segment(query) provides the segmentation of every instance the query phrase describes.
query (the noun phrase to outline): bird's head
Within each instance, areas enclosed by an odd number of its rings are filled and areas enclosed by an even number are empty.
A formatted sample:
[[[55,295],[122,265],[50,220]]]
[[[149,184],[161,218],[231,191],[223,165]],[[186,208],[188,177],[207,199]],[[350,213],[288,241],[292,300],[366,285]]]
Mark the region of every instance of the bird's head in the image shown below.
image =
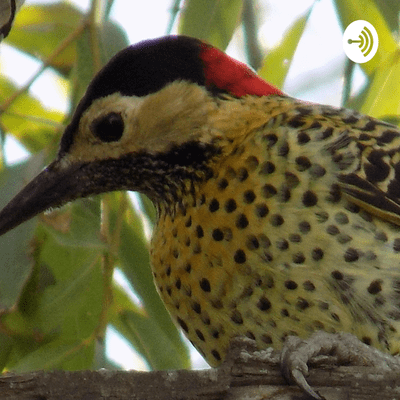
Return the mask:
[[[222,139],[210,122],[214,118],[218,119],[218,99],[225,95],[237,98],[247,95],[263,96],[282,93],[264,81],[248,68],[217,49],[196,39],[182,36],[171,36],[163,38],[142,42],[121,51],[97,74],[87,89],[62,137],[57,158],[22,190],[0,213],[0,234],[3,234],[46,209],[60,206],[75,199],[114,190],[139,190],[157,201],[164,196],[174,195],[167,192],[177,179],[200,179],[207,174],[207,163],[220,152],[217,142]]]

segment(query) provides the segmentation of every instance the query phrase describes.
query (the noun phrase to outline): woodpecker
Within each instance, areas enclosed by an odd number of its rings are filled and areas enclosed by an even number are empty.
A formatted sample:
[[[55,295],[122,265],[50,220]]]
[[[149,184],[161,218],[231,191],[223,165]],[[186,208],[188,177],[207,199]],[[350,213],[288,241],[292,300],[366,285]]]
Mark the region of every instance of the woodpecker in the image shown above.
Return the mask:
[[[116,190],[138,191],[148,196],[157,208],[157,218],[150,249],[154,280],[159,293],[172,317],[212,367],[223,361],[232,337],[245,336],[256,341],[258,348],[283,348],[287,337],[309,338],[314,331],[351,333],[364,343],[389,354],[397,354],[400,348],[400,133],[397,127],[350,110],[303,102],[290,97],[263,80],[247,67],[206,43],[185,36],[168,36],[130,46],[116,55],[93,79],[63,134],[57,158],[20,192],[0,213],[0,235],[50,207],[58,207],[75,199]]]

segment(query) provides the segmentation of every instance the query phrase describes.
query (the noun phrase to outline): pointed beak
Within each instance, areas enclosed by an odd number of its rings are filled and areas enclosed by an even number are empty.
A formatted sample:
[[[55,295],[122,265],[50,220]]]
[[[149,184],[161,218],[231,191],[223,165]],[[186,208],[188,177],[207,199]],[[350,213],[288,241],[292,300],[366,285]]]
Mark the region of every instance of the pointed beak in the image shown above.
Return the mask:
[[[16,195],[0,213],[0,236],[24,222],[42,212],[50,208],[60,206],[72,200],[95,192],[93,182],[88,175],[87,164],[74,164],[64,167],[60,161],[57,160],[52,163],[35,178]]]

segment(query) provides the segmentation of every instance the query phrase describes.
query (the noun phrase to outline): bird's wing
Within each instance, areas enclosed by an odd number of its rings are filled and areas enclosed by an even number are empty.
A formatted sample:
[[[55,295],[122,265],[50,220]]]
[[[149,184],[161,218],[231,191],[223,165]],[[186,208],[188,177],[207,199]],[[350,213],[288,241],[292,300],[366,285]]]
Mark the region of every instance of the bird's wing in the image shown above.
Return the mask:
[[[342,191],[351,201],[372,214],[400,226],[400,131],[396,126],[369,118],[370,131],[352,129],[349,134],[344,136],[349,138],[348,150],[353,145],[353,154],[357,153],[358,165],[354,169],[354,165],[348,170],[344,169],[339,175],[339,180]],[[337,145],[337,149],[333,148],[330,152],[339,154],[343,147]]]

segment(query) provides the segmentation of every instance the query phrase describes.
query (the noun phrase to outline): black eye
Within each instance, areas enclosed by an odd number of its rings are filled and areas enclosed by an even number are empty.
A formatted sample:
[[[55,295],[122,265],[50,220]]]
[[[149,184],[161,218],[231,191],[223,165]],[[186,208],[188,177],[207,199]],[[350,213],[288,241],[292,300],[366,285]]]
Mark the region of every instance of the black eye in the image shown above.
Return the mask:
[[[104,142],[111,142],[118,141],[122,137],[124,129],[124,123],[122,118],[119,113],[112,112],[108,114],[100,117],[93,121],[90,128],[94,136],[95,136]]]

